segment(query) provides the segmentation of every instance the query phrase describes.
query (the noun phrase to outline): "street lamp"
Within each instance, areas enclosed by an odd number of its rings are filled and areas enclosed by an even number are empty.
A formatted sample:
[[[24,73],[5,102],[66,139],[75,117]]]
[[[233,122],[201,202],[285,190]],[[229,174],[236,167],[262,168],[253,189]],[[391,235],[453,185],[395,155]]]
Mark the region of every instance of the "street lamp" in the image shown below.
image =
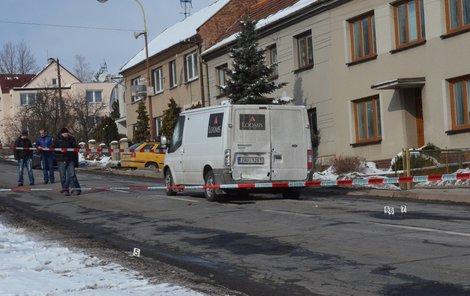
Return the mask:
[[[147,90],[148,105],[148,109],[150,120],[150,140],[154,142],[155,130],[155,123],[153,118],[152,101],[151,95],[149,91],[151,88],[151,80],[149,63],[148,44],[148,35],[146,23],[146,17],[145,13],[144,8],[140,0],[134,0],[139,6],[141,10],[143,16],[144,26],[144,32],[135,32],[133,36],[137,39],[140,35],[144,35],[145,48],[146,58],[147,83],[146,92]],[[98,2],[103,3],[107,2],[109,0],[97,0]]]

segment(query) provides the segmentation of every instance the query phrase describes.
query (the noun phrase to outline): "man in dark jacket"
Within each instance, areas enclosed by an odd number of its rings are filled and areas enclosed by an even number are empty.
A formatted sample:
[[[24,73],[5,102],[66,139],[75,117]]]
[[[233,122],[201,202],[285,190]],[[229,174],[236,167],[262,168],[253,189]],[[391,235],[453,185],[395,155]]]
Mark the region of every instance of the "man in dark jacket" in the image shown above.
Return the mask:
[[[42,129],[39,131],[40,135],[36,140],[36,146],[38,149],[38,153],[41,159],[41,165],[43,172],[44,184],[48,184],[49,182],[54,183],[54,166],[53,162],[54,158],[54,151],[41,151],[40,148],[51,148],[53,140],[52,136],[48,135],[48,130]]]
[[[34,185],[34,177],[32,169],[32,163],[33,151],[28,149],[15,149],[14,154],[15,160],[19,161],[18,162],[18,186],[23,186],[23,173],[24,167],[26,167],[28,174],[30,185]],[[32,148],[32,142],[28,137],[28,133],[25,129],[21,134],[21,136],[17,139],[15,143],[15,147],[20,148]]]
[[[59,171],[61,182],[62,188],[60,192],[65,194],[66,196],[70,196],[70,187],[72,191],[71,193],[77,195],[81,195],[81,189],[77,178],[75,172],[74,160],[77,158],[78,152],[74,151],[57,151],[55,153]],[[64,127],[59,130],[58,136],[54,139],[52,144],[52,148],[78,148],[77,142],[73,136],[69,134],[68,129]]]

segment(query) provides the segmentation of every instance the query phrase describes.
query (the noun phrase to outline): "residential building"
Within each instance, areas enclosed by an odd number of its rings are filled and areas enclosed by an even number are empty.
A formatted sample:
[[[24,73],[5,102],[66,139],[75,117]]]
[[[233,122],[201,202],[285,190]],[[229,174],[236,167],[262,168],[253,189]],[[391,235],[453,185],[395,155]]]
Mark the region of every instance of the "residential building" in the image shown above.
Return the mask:
[[[99,104],[103,106],[98,113],[100,117],[110,114],[110,109],[109,103],[114,84],[113,82],[96,82],[84,83],[82,82],[54,59],[50,59],[47,65],[38,73],[31,78],[26,84],[16,86],[10,89],[8,96],[2,97],[2,101],[6,101],[2,103],[3,127],[0,133],[0,137],[6,140],[12,140],[23,127],[18,125],[18,114],[24,107],[35,103],[35,99],[39,93],[47,91],[58,91],[64,99],[86,98],[89,104]],[[10,127],[14,127],[13,131]]]
[[[0,143],[5,143],[7,139],[4,137],[4,133],[6,126],[6,119],[8,116],[4,115],[9,113],[11,108],[13,89],[15,87],[20,87],[24,85],[33,79],[35,75],[31,74],[0,74]]]
[[[153,119],[156,128],[154,138],[159,136],[163,111],[168,108],[168,102],[172,97],[183,110],[199,105],[203,106],[207,105],[206,65],[200,60],[200,53],[207,47],[238,30],[238,20],[244,15],[250,15],[256,19],[264,17],[299,0],[268,1],[264,0],[219,0],[211,5],[195,13],[184,20],[168,28],[151,41],[148,46],[151,83],[151,88],[146,93],[145,88],[147,75],[145,49],[142,50],[121,68],[121,73],[125,80],[128,136],[132,139],[134,127],[137,121],[137,103],[142,99],[148,104],[147,93],[151,96]]]
[[[470,50],[470,3],[466,0],[408,0],[394,1],[372,0],[358,1],[332,0],[328,1],[300,0],[289,7],[259,20],[257,27],[260,36],[259,47],[267,49],[267,63],[277,63],[277,76],[272,78],[289,83],[272,96],[292,96],[295,104],[307,106],[311,119],[311,129],[318,129],[320,133],[319,160],[325,164],[336,156],[360,156],[385,166],[389,166],[389,160],[406,147],[420,147],[429,142],[442,148],[466,148],[470,142],[470,60],[465,57]],[[224,69],[232,65],[227,51],[234,44],[235,34],[206,48],[202,54],[203,61],[207,66],[208,102],[213,105],[227,99],[217,90],[224,82]]]

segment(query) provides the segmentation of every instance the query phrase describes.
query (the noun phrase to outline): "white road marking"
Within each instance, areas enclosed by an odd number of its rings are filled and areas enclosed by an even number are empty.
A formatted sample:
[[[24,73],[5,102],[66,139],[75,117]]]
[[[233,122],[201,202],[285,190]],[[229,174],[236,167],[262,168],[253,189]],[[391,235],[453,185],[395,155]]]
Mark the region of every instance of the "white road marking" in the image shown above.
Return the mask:
[[[314,215],[307,214],[303,214],[299,213],[285,211],[271,210],[261,210],[264,212],[268,212],[281,214],[288,215],[298,216],[305,217],[313,217]]]
[[[427,232],[431,232],[442,233],[452,235],[462,236],[466,237],[470,237],[470,233],[464,233],[460,232],[448,231],[430,228],[417,227],[411,226],[398,225],[394,224],[375,223],[373,224],[384,226],[398,228],[413,230],[415,230]]]

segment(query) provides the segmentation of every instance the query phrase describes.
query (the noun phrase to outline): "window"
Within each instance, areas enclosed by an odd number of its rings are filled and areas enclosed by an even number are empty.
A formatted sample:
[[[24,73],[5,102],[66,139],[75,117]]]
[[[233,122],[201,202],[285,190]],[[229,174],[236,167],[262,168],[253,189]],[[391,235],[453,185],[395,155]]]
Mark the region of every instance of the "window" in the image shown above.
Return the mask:
[[[185,61],[186,81],[188,82],[194,80],[198,78],[198,57],[196,52],[193,52],[185,57]]]
[[[162,117],[156,117],[155,119],[154,117],[155,123],[155,138],[160,138],[162,129]]]
[[[469,108],[470,102],[470,75],[462,78],[457,78],[449,81],[450,98],[452,119],[452,130],[466,129],[470,128],[470,112]]]
[[[131,80],[131,85],[132,91],[131,102],[133,102],[138,101],[140,97],[136,94],[135,90],[134,88],[139,85],[140,85],[141,82],[140,77],[138,77],[136,78]],[[136,95],[134,95],[135,93]]]
[[[353,62],[375,57],[376,55],[375,32],[375,21],[373,12],[372,12],[348,21],[349,23],[350,34],[351,42],[351,56]]]
[[[227,74],[228,68],[227,64],[225,64],[216,68],[217,75],[218,91],[218,95],[221,96],[225,94],[225,89],[227,85]]]
[[[446,20],[447,32],[450,33],[456,32],[461,30],[470,28],[470,0],[445,0],[446,10]]]
[[[360,99],[353,102],[354,106],[354,113],[356,133],[356,142],[359,143],[368,142],[372,142],[380,140],[382,135],[381,130],[380,101],[378,96],[371,97]]]
[[[267,61],[267,65],[274,69],[271,77],[272,79],[276,79],[278,77],[277,58],[277,48],[275,44],[273,45],[268,47],[267,50],[267,56],[266,54]]]
[[[299,69],[306,68],[310,66],[313,66],[314,61],[313,60],[313,48],[312,35],[310,31],[296,37],[297,49],[298,63],[298,67]],[[276,53],[276,60],[277,58],[277,51]]]
[[[155,94],[163,92],[163,72],[161,67],[152,71],[153,75],[152,74],[153,78],[154,92]]]
[[[185,116],[179,116],[176,125],[174,129],[173,134],[171,141],[170,148],[169,146],[168,153],[170,153],[175,152],[182,144],[183,133],[185,120]]]
[[[169,63],[170,82],[170,88],[176,87],[177,85],[177,78],[176,65],[176,61],[174,60]]]
[[[86,96],[87,102],[92,103],[101,103],[102,101],[102,90],[86,90]]]
[[[425,36],[424,15],[423,4],[423,0],[405,0],[393,4],[394,6],[395,30],[396,48],[404,47],[424,40]]]
[[[57,79],[56,78],[52,78],[51,85],[53,86],[57,86]]]
[[[20,105],[23,106],[33,105],[35,103],[36,99],[36,93],[21,93],[20,96]]]

